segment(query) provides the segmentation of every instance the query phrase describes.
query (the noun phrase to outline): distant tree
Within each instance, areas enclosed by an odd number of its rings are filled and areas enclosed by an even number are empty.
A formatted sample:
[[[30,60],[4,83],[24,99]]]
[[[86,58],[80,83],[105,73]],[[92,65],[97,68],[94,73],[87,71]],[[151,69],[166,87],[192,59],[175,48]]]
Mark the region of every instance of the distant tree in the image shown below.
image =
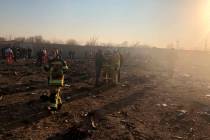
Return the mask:
[[[65,43],[61,40],[57,39],[54,39],[50,42],[53,44],[63,44]]]
[[[34,39],[34,43],[44,43],[44,38],[43,40],[42,36],[35,36],[33,37]]]
[[[6,40],[8,41],[12,41],[13,40],[13,36],[10,34],[7,38]]]
[[[87,44],[84,46],[97,46],[98,44],[98,39],[94,37],[93,38],[89,38],[91,39],[85,43]]]
[[[52,43],[48,40],[44,40],[44,43],[46,44],[50,44]]]
[[[0,37],[0,41],[6,41],[6,38],[4,37]]]
[[[49,41],[45,40],[44,40],[42,36],[32,36],[27,38],[26,37],[25,42],[32,43],[49,43]]]
[[[171,43],[167,45],[166,48],[171,49],[175,48],[174,47],[174,45],[175,44]]]
[[[114,47],[114,44],[110,42],[111,43],[101,43],[100,46],[105,47]]]
[[[69,45],[75,46],[73,45],[78,45],[78,42],[74,39],[70,39],[66,41],[66,44]]]
[[[20,42],[24,42],[25,41],[25,37],[17,37],[15,38],[14,39],[14,40]]]
[[[119,45],[122,47],[128,47],[128,41],[124,41]]]
[[[136,47],[141,47],[140,42],[136,42],[131,46]]]
[[[25,39],[25,42],[30,43],[34,43],[34,41],[33,37],[29,37]]]

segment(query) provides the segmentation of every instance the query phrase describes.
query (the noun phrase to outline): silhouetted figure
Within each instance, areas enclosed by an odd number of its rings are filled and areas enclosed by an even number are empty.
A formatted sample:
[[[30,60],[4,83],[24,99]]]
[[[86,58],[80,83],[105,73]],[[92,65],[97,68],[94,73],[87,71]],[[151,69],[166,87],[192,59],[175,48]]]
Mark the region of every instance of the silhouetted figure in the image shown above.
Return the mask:
[[[74,59],[75,55],[75,52],[73,51],[69,51],[69,57],[70,59]]]
[[[37,59],[36,64],[39,66],[41,66],[41,55],[42,57],[41,49],[37,52],[36,56],[37,54]]]
[[[104,57],[101,50],[98,50],[95,57],[95,61],[96,75],[95,86],[98,86],[99,85],[99,81],[100,77],[103,64],[104,60]]]
[[[28,48],[28,59],[31,59],[32,51],[32,49],[30,48]]]
[[[114,51],[112,55],[112,60],[111,64],[113,68],[112,76],[113,78],[113,82],[114,84],[118,84],[118,83],[120,79],[120,74],[121,60],[120,62],[121,58],[120,59],[121,55],[120,55],[119,51]]]
[[[8,65],[13,64],[14,60],[14,54],[12,49],[10,48],[9,48],[5,50],[6,52],[5,51],[6,56],[6,60]]]
[[[14,56],[14,62],[17,62],[17,48],[15,47],[11,50],[13,50]]]

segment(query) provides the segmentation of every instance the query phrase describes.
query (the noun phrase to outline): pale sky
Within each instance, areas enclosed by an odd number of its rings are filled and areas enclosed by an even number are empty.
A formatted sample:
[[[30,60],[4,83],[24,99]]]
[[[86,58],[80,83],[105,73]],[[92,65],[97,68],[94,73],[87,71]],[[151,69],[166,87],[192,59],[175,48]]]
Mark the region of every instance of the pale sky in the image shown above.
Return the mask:
[[[153,46],[164,47],[170,43],[174,43],[178,40],[180,42],[180,46],[186,48],[203,47],[203,43],[208,34],[210,23],[210,4],[209,0],[0,0],[0,36],[24,36],[41,35],[45,38],[50,40],[55,39],[65,40],[72,38],[84,42],[88,40],[92,37],[96,37],[101,42],[106,42],[119,43],[125,41],[132,43],[137,42],[144,44],[155,45]]]

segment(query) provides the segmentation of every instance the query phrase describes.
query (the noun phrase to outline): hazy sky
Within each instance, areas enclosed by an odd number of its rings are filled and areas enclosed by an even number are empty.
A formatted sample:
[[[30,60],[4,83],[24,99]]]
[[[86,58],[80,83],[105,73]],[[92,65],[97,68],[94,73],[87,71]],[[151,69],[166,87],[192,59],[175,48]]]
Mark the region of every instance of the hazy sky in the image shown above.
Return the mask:
[[[209,16],[210,8],[209,0],[0,0],[0,36],[22,36],[41,35],[45,38],[50,39],[57,39],[66,40],[69,38],[73,38],[80,41],[84,41],[89,40],[90,37],[95,37],[102,42],[113,42],[117,43],[125,41],[128,41],[132,43],[139,41],[143,44],[148,44],[160,47],[164,47],[169,43],[173,42],[174,44],[178,39],[181,46],[186,48],[197,47],[202,47],[202,44],[206,37],[209,30],[210,20]]]

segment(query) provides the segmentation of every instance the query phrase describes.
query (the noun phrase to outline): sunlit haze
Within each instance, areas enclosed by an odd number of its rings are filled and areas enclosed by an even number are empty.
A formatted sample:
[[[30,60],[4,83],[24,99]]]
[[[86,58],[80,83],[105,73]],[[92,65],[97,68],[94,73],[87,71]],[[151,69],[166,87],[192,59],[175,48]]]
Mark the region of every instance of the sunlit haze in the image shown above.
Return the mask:
[[[210,21],[210,2],[207,0],[0,0],[0,36],[11,36],[15,37],[20,36],[26,36],[41,35],[45,38],[51,40],[66,40],[72,38],[82,42],[86,41],[93,37],[97,38],[99,42],[114,43],[120,43],[127,40],[130,44],[137,42],[159,47],[164,47],[172,43],[175,47],[179,41],[179,47],[190,49],[198,48],[203,48],[205,41],[209,39]],[[210,38],[209,40],[209,46],[210,44]]]

